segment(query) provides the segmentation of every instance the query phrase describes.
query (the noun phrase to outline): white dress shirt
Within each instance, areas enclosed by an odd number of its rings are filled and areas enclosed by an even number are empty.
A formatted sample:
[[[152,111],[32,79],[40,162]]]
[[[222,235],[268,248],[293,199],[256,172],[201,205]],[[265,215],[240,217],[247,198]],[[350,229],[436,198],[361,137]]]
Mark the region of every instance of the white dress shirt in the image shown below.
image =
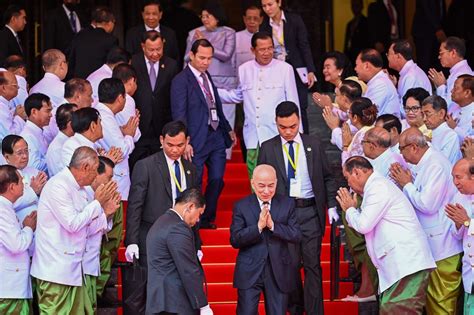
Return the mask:
[[[21,224],[15,214],[12,203],[7,199],[0,195],[0,255],[1,259],[0,268],[0,299],[32,299],[32,289],[30,275],[30,257],[28,253],[28,249],[32,242],[33,238],[33,230],[29,227],[22,227]]]
[[[192,72],[197,80],[205,99],[206,99],[206,93],[204,89],[204,82],[202,76],[201,78],[201,74],[204,74],[207,78],[211,94],[214,101],[214,103],[216,98],[215,98],[213,86],[209,77],[206,73],[202,73],[198,70],[193,67],[189,62],[188,64],[189,68]],[[150,71],[150,67],[147,62],[147,66],[149,72]],[[222,98],[221,99],[222,103],[226,103]]]
[[[469,228],[462,225],[458,230],[453,223],[452,230],[454,236],[462,242],[464,254],[462,260],[462,278],[465,292],[473,295],[472,288],[474,280],[474,268],[473,270],[474,262],[474,219],[473,217],[474,195],[464,195],[457,191],[450,203],[453,204],[459,204],[463,206],[466,211],[468,216],[471,218]]]
[[[4,137],[11,134],[19,135],[24,128],[25,122],[22,118],[15,114],[10,105],[10,102],[6,100],[3,96],[0,96],[0,140],[3,140]]]
[[[75,11],[72,12],[75,17],[76,27],[76,33],[77,33],[81,30],[81,26],[80,22],[79,17]],[[62,6],[64,10],[65,11],[68,18],[68,21],[70,21],[70,17],[71,11],[63,4]]]
[[[39,198],[31,186],[31,178],[37,176],[39,172],[38,170],[32,167],[26,166],[23,170],[18,170],[23,178],[23,182],[24,186],[23,194],[13,205],[16,214],[20,222],[23,222],[24,218],[28,215],[33,211],[37,210]]]
[[[390,172],[390,166],[394,163],[398,163],[404,168],[408,167],[407,166],[406,162],[400,154],[395,152],[388,147],[383,153],[376,158],[372,159],[368,158],[374,169],[376,171],[383,176],[396,184],[396,182],[389,176]]]
[[[447,103],[448,107],[448,112],[451,112],[458,105],[452,101],[451,96],[451,92],[454,86],[455,81],[459,76],[463,74],[467,74],[474,75],[474,73],[470,67],[466,60],[461,60],[456,64],[452,67],[451,67],[449,71],[450,73],[446,81],[446,84],[440,85],[436,90],[437,94],[445,99]]]
[[[387,74],[381,70],[367,82],[367,89],[363,96],[368,98],[377,106],[378,110],[378,116],[385,114],[392,114],[400,118],[400,103],[397,91],[391,80],[389,78]]]
[[[249,32],[247,29],[241,30],[243,31],[236,32],[236,37],[235,60],[235,68],[237,69],[243,64],[248,61],[254,60],[255,56],[251,50],[251,39],[254,34]]]
[[[83,286],[83,257],[85,252],[87,239],[87,228],[95,220],[107,221],[98,200],[88,203],[84,189],[80,187],[69,168],[65,169],[49,180],[44,187],[40,198],[37,217],[37,225],[35,250],[32,261],[31,274],[35,278],[68,286]]]
[[[451,163],[453,166],[458,160],[462,158],[460,147],[460,143],[459,138],[456,132],[448,126],[446,122],[444,122],[435,129],[432,130],[432,138],[431,143],[433,148],[434,148],[443,154]]]
[[[408,200],[398,188],[390,181],[375,171],[368,179],[364,187],[364,194],[360,210],[352,207],[346,211],[346,217],[348,224],[360,233],[364,234],[368,253],[377,271],[379,279],[379,293],[383,292],[399,280],[416,272],[436,267],[427,239],[416,217],[414,209]]]
[[[239,67],[239,86],[233,90],[229,90],[219,89],[219,95],[223,103],[238,103],[243,102],[245,119],[244,118],[243,135],[245,144],[248,149],[256,149],[258,145],[278,135],[275,119],[275,108],[283,101],[293,101],[299,108],[299,102],[295,79],[294,71],[292,67],[285,62],[274,59],[267,65],[263,66],[259,64],[254,60],[245,63]],[[303,129],[300,124],[300,131]]]
[[[44,172],[48,173],[46,161],[46,155],[48,144],[43,134],[43,130],[35,124],[28,120],[25,125],[20,135],[27,142],[29,151],[29,160],[28,165]]]
[[[58,76],[52,73],[47,72],[43,75],[45,76],[31,88],[29,94],[37,93],[41,93],[46,95],[50,98],[53,109],[63,104],[64,99],[64,95],[65,83],[60,80]]]
[[[74,135],[66,140],[62,148],[61,155],[61,163],[60,170],[64,169],[65,167],[69,166],[72,157],[75,150],[82,146],[86,146],[96,150],[97,146],[92,142],[81,134],[76,132]]]
[[[15,75],[16,79],[17,79],[18,89],[18,95],[10,101],[14,107],[21,105],[25,105],[24,104],[25,99],[28,97],[28,86],[27,82],[25,78],[19,75]]]
[[[286,23],[286,19],[283,9],[281,12],[281,19],[279,24],[278,24],[270,18],[269,23],[272,29],[272,36],[274,44],[275,49],[274,52],[274,57],[280,60],[285,61],[287,54],[285,46],[284,37],[284,24]]]
[[[453,222],[445,215],[445,207],[450,201],[455,193],[455,189],[452,182],[451,171],[451,165],[447,159],[439,152],[429,147],[417,165],[413,165],[412,169],[415,181],[404,186],[403,191],[413,205],[419,220],[428,238],[434,259],[437,261],[450,257],[461,252],[462,250],[461,242],[453,237],[450,231]]]
[[[456,106],[451,113],[453,117],[457,122],[457,125],[454,130],[458,135],[461,143],[466,137],[474,135],[473,129],[474,113],[474,101],[472,103],[463,107]]]
[[[172,197],[173,206],[174,206],[176,198],[177,198],[176,190],[177,190],[176,184],[173,178],[173,175],[176,176],[175,171],[174,172],[175,168],[174,162],[176,161],[171,159],[165,154],[164,153],[167,162],[169,173],[170,171],[170,181],[171,185]],[[185,172],[184,168],[182,164],[181,158],[180,157],[177,161],[179,162],[180,172],[180,183],[182,191],[186,190],[187,186]]]
[[[432,92],[432,88],[430,80],[426,74],[413,60],[408,60],[402,68],[399,73],[400,76],[398,82],[397,90],[400,102],[400,110],[404,118],[405,114],[403,107],[403,97],[409,89],[419,87],[425,89],[431,96]]]
[[[109,151],[112,146],[117,147],[121,149],[123,156],[123,160],[114,167],[114,174],[113,179],[118,183],[118,190],[122,196],[122,200],[127,200],[130,188],[131,181],[130,180],[130,173],[128,161],[130,155],[135,147],[134,141],[133,137],[126,135],[125,137],[121,130],[118,122],[113,112],[105,105],[101,103],[98,103],[95,108],[99,111],[103,130],[103,138],[98,141],[98,143],[105,151]]]
[[[55,175],[61,171],[63,167],[62,156],[61,152],[64,144],[69,137],[62,132],[59,132],[50,144],[47,150],[46,156],[46,160],[49,176],[51,177]]]
[[[124,109],[115,115],[115,117],[120,126],[123,127],[128,121],[131,117],[136,116],[136,109],[135,100],[130,95],[126,94],[126,100],[125,104]],[[137,127],[136,132],[134,136],[134,141],[135,143],[139,140],[141,136],[141,132],[139,128],[140,127]]]
[[[257,199],[259,203],[260,209],[263,209],[264,205],[264,201],[263,201],[257,197]],[[270,213],[271,210],[271,203],[272,201],[271,200],[267,202],[268,204],[268,209]],[[270,230],[271,231],[273,232],[274,230],[274,224]],[[263,231],[259,229],[261,228],[258,228],[260,233]]]
[[[95,106],[99,101],[98,88],[100,83],[103,79],[110,78],[112,77],[113,71],[106,63],[99,68],[93,72],[87,77],[87,81],[89,81],[92,87],[92,93],[93,101],[92,106],[95,107]]]

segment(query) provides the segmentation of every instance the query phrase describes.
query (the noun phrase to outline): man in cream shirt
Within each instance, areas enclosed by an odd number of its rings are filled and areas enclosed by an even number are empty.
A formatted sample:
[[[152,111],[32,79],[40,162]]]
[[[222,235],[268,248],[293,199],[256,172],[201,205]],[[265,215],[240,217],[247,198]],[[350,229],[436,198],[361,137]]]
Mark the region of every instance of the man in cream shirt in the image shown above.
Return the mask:
[[[259,27],[263,21],[263,18],[261,8],[253,5],[247,7],[243,16],[243,20],[245,27],[245,29],[236,33],[235,63],[236,70],[242,65],[242,64],[255,58],[253,53],[251,49],[251,39],[254,34],[259,31]]]
[[[473,129],[474,109],[474,75],[463,74],[458,77],[451,92],[452,100],[458,104],[459,106],[452,111],[450,115],[447,116],[447,125],[451,128],[458,134],[461,143],[466,137],[474,135]]]
[[[17,96],[18,92],[18,84],[14,74],[8,71],[0,71],[0,139],[1,139],[10,134],[14,134],[19,135],[23,129],[25,124],[26,114],[23,106],[17,106],[13,112],[12,109],[11,100]]]
[[[360,156],[355,156],[348,159],[344,164],[343,173],[347,180],[349,185],[356,194],[350,194],[347,188],[340,188],[336,197],[341,207],[346,213],[346,218],[350,226],[365,236],[368,252],[379,276],[380,308],[380,314],[404,314],[408,308],[415,313],[422,313],[425,306],[427,288],[430,271],[436,267],[426,236],[409,201],[393,183],[376,172],[368,160]],[[357,195],[363,195],[362,205],[357,209]]]

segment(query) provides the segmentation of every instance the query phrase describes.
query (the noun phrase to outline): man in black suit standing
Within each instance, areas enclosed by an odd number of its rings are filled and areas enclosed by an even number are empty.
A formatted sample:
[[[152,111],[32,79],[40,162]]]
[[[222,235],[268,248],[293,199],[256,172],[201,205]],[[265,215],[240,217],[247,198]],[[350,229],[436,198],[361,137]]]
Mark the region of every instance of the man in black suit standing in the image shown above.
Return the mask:
[[[79,0],[63,0],[63,4],[60,6],[55,8],[48,12],[45,20],[43,32],[43,51],[54,48],[61,50],[64,54],[68,55],[69,46],[72,40],[77,33],[86,27],[86,22],[84,17],[79,14],[78,8]]]
[[[0,66],[3,66],[5,59],[11,55],[15,55],[24,56],[24,49],[22,46],[18,33],[22,31],[25,27],[26,23],[26,14],[25,10],[21,7],[17,5],[9,5],[4,14],[4,21],[5,25],[0,31]]]
[[[206,295],[203,289],[204,279],[204,273],[194,250],[194,236],[191,228],[196,225],[205,207],[205,199],[197,188],[184,190],[176,200],[176,204],[165,212],[153,225],[150,229],[147,237],[148,267],[147,298],[146,314],[178,314],[189,315],[193,314],[212,315],[213,313],[209,306]]]
[[[269,165],[260,165],[255,168],[251,182],[253,189],[255,193],[239,201],[234,205],[232,221],[230,229],[230,241],[233,247],[239,249],[234,272],[234,287],[238,289],[238,296],[237,315],[252,315],[258,313],[258,304],[260,293],[264,291],[265,305],[266,314],[279,315],[286,314],[289,293],[295,289],[296,279],[296,271],[292,266],[289,243],[298,243],[301,238],[300,226],[297,222],[293,200],[283,195],[275,195],[277,184],[277,175],[274,168]]]
[[[142,35],[147,31],[154,30],[160,33],[163,39],[164,47],[164,54],[176,61],[180,61],[180,59],[175,31],[166,26],[159,24],[163,14],[163,9],[159,0],[146,0],[143,5],[142,12],[143,23],[130,28],[127,32],[125,40],[125,47],[128,52],[133,55],[142,51],[141,42]]]
[[[68,58],[70,73],[73,77],[77,77],[85,79],[94,71],[103,65],[106,61],[107,54],[111,48],[118,45],[118,39],[112,34],[115,24],[115,18],[111,10],[103,5],[94,9],[91,15],[92,26],[84,29],[76,35],[72,41]]]
[[[395,0],[390,0],[386,1],[382,0],[378,0],[368,5],[368,27],[369,33],[368,33],[370,45],[378,51],[385,59],[384,63],[386,63],[385,53],[387,53],[391,42],[399,38],[400,36],[399,22],[400,16],[394,4]]]
[[[325,153],[318,138],[308,135],[300,134],[298,130],[300,122],[297,106],[291,102],[281,102],[276,109],[276,122],[279,135],[263,143],[259,152],[258,164],[270,164],[276,169],[278,182],[276,189],[277,193],[294,198],[296,218],[301,228],[302,234],[302,243],[296,247],[292,256],[296,258],[297,275],[299,279],[302,260],[305,274],[304,291],[304,307],[307,314],[323,314],[322,271],[320,261],[321,245],[326,223],[325,207],[329,207],[328,212],[331,220],[337,218],[336,206],[337,202],[335,198],[337,187],[329,167]],[[301,278],[298,282],[298,290],[292,294],[290,304],[290,311],[295,314],[303,314],[303,294],[301,286]]]
[[[178,72],[176,61],[163,54],[164,45],[163,38],[159,32],[153,30],[145,32],[141,36],[141,51],[132,57],[132,65],[136,71],[137,75],[137,90],[133,96],[141,116],[139,128],[142,134],[141,138],[136,144],[129,161],[131,170],[137,161],[159,151],[161,145],[158,140],[164,125],[171,121],[170,94],[170,89],[172,80]]]

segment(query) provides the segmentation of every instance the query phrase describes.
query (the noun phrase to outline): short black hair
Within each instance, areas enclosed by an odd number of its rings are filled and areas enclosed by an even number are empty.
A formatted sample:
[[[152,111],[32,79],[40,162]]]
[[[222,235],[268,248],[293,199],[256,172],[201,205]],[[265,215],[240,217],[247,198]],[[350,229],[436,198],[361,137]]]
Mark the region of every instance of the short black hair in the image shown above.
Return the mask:
[[[404,59],[408,61],[413,59],[413,49],[409,41],[405,39],[398,39],[400,40],[395,40],[393,43],[393,49],[394,53],[401,54]]]
[[[400,119],[396,116],[392,114],[382,114],[384,115],[380,115],[377,119],[376,122],[382,121],[383,122],[383,126],[382,127],[386,130],[390,132],[395,127],[399,135],[402,131],[402,125]]]
[[[206,11],[214,17],[217,21],[217,25],[219,26],[223,26],[227,24],[227,17],[224,9],[221,4],[217,1],[207,1],[207,3],[203,6],[202,11]]]
[[[10,4],[5,11],[3,16],[4,20],[4,24],[9,24],[10,20],[11,22],[12,17],[18,17],[21,13],[22,9],[24,12],[24,8],[22,6],[15,4]]]
[[[419,102],[421,107],[422,102],[429,96],[429,92],[424,89],[420,87],[416,87],[418,88],[412,88],[408,89],[402,99],[403,101],[403,107],[406,107],[406,103],[409,98],[413,98]]]
[[[3,138],[2,143],[2,153],[3,155],[8,154],[13,154],[13,149],[16,144],[17,143],[21,140],[25,140],[20,136],[11,134]]]
[[[72,115],[77,106],[76,104],[68,103],[64,103],[58,107],[55,116],[57,125],[59,130],[61,131],[66,129],[69,122],[72,121]]]
[[[283,118],[292,116],[295,113],[297,117],[300,117],[299,113],[299,109],[297,105],[293,102],[289,101],[283,101],[276,107],[275,112],[277,118]]]
[[[100,119],[100,115],[97,109],[90,107],[82,108],[77,110],[73,112],[72,117],[72,128],[75,133],[83,133],[89,129],[92,122],[98,123],[99,119]]]
[[[127,82],[131,79],[133,78],[137,79],[137,74],[133,66],[127,63],[123,63],[114,67],[112,74],[112,78],[115,78],[121,80],[121,82],[125,84]]]
[[[176,204],[182,204],[190,202],[195,204],[194,205],[198,208],[202,208],[206,205],[206,201],[203,195],[202,194],[200,189],[196,188],[191,188],[184,190],[180,195],[180,196],[176,198]]]
[[[111,48],[108,53],[106,59],[106,64],[108,64],[129,63],[131,58],[130,53],[120,47],[116,46],[112,48]]]
[[[260,18],[262,15],[262,8],[256,5],[252,4],[248,6],[244,9],[243,13],[243,17],[244,15],[245,17],[248,10],[258,10],[260,14]]]
[[[436,95],[431,95],[424,100],[421,105],[422,107],[427,105],[431,104],[434,110],[437,112],[441,110],[444,110],[446,114],[447,112],[447,103],[443,97]]]
[[[146,41],[149,40],[153,42],[157,40],[157,39],[161,39],[163,43],[164,42],[163,37],[160,32],[159,32],[155,30],[151,30],[144,32],[141,36],[141,43],[144,44],[145,44]]]
[[[162,130],[162,134],[163,138],[167,136],[174,137],[181,133],[182,131],[185,135],[186,138],[188,135],[187,127],[186,126],[182,121],[178,120],[176,121],[172,121],[165,124]]]
[[[383,61],[382,57],[378,51],[374,49],[370,48],[366,49],[365,49],[360,52],[360,58],[362,62],[368,62],[374,66],[374,67],[381,68],[383,67]]]
[[[144,2],[143,0],[142,12],[144,11],[146,6],[153,5],[159,6],[158,7],[159,11],[162,12],[162,5],[160,1],[158,0],[145,0]]]
[[[99,155],[99,165],[97,170],[98,174],[102,174],[105,173],[106,167],[107,166],[108,166],[113,169],[115,167],[115,163],[110,159],[108,157],[102,156]]]
[[[359,156],[353,156],[346,160],[345,164],[344,165],[346,172],[351,173],[354,169],[373,170],[373,166],[371,164],[365,157]]]
[[[1,165],[0,168],[0,194],[2,194],[6,192],[8,188],[8,184],[9,185],[13,183],[18,184],[20,180],[20,176],[18,174],[17,170],[14,166],[8,165]]]
[[[28,96],[25,100],[24,104],[24,108],[27,116],[29,117],[31,114],[33,109],[41,110],[44,104],[50,102],[50,98],[46,95],[41,93],[33,93]]]
[[[97,6],[92,10],[91,17],[91,21],[98,23],[115,22],[115,17],[113,13],[109,7],[105,6]]]
[[[198,39],[194,41],[191,47],[191,51],[194,55],[195,54],[198,52],[198,48],[201,46],[202,47],[211,47],[213,52],[214,52],[214,48],[212,44],[206,39]]]
[[[346,97],[352,102],[353,100],[362,96],[362,89],[361,85],[357,82],[353,80],[346,80],[348,79],[341,81],[341,87],[340,85],[339,90],[340,94]]]
[[[326,53],[323,59],[323,61],[330,59],[334,60],[335,65],[337,70],[342,70],[341,77],[343,79],[355,75],[354,68],[351,62],[347,56],[343,53],[339,51],[331,51],[327,53]]]
[[[458,79],[462,79],[462,88],[465,90],[470,90],[471,92],[471,96],[474,96],[474,75],[464,74],[458,77]]]
[[[444,42],[446,50],[450,51],[455,50],[458,56],[462,58],[464,58],[466,52],[466,48],[465,41],[462,39],[458,37],[453,36],[449,36]]]
[[[26,63],[23,57],[18,55],[9,55],[5,60],[3,65],[4,67],[5,68],[10,71],[10,69],[15,70],[19,69],[20,68],[25,68],[26,70]]]
[[[257,40],[261,40],[270,39],[272,42],[272,47],[273,45],[273,41],[272,37],[268,32],[262,31],[258,31],[252,35],[251,42],[251,46],[252,48],[256,48],[257,44]]]
[[[98,88],[99,102],[108,104],[112,103],[116,100],[119,95],[125,95],[125,88],[123,83],[120,79],[114,78],[106,78],[101,81]]]
[[[84,93],[87,84],[88,85],[90,86],[90,82],[84,79],[80,78],[72,78],[65,83],[64,93],[64,97],[67,98],[72,98],[77,92],[82,93]]]

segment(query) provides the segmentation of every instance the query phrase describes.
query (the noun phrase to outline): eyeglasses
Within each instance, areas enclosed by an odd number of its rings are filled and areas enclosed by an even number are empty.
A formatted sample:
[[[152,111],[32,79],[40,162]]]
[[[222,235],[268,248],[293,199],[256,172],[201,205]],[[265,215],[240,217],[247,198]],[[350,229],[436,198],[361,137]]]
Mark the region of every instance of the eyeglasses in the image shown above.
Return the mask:
[[[412,143],[408,143],[410,144],[407,144],[403,146],[399,146],[399,151],[401,152],[406,148],[414,144]]]
[[[422,108],[419,106],[416,106],[412,107],[405,107],[405,111],[406,113],[411,112],[417,112]]]
[[[373,144],[373,142],[366,140],[361,140],[361,144]]]
[[[422,113],[424,118],[428,118],[434,115],[435,114],[437,113],[435,112],[424,112]]]
[[[199,18],[202,19],[208,19],[214,16],[210,15],[200,15]]]
[[[450,50],[440,50],[439,52],[439,56],[443,55],[445,53],[450,52]]]
[[[255,50],[259,53],[272,52],[274,51],[274,47],[271,47],[267,48],[261,48]]]

